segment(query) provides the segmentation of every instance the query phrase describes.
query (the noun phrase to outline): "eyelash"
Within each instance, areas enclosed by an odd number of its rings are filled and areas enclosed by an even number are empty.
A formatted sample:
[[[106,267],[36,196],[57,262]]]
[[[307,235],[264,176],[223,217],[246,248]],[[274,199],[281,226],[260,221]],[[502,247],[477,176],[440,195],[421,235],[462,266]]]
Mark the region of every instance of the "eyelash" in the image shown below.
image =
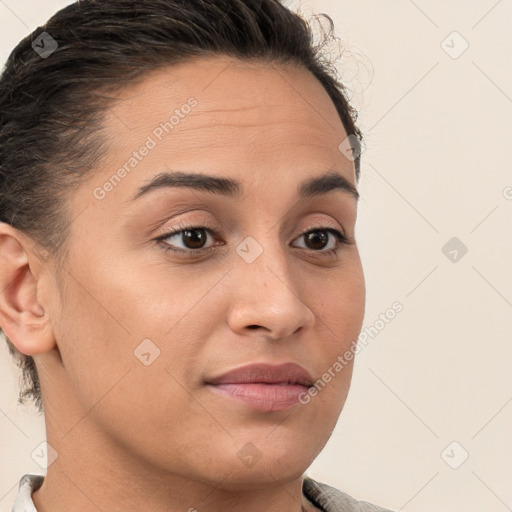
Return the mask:
[[[326,257],[335,255],[341,251],[344,246],[349,246],[355,244],[354,240],[346,236],[336,229],[327,226],[310,228],[308,231],[302,233],[298,238],[317,231],[325,231],[333,234],[337,241],[338,242],[335,248],[327,251],[317,250],[309,250],[312,252]],[[214,236],[218,235],[213,229],[207,226],[192,226],[178,225],[179,229],[160,236],[154,239],[156,241],[161,241],[182,233],[185,231],[204,230]],[[164,251],[183,254],[194,254],[198,255],[215,248],[215,246],[201,249],[177,249],[170,246],[169,244],[163,243],[161,245]]]

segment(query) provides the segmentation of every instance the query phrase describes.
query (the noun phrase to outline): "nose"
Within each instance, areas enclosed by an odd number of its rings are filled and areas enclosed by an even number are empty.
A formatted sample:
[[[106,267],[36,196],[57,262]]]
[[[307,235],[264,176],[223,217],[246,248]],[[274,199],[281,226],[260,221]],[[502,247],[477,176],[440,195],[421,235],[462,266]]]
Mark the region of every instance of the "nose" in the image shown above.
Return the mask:
[[[280,250],[272,251],[264,250],[255,260],[250,263],[242,257],[236,262],[236,266],[230,273],[233,284],[232,304],[229,315],[228,320],[231,329],[238,334],[243,335],[261,336],[273,340],[278,340],[297,333],[301,330],[306,330],[315,324],[315,315],[305,302],[305,292],[300,286],[300,276],[291,272],[285,256]]]

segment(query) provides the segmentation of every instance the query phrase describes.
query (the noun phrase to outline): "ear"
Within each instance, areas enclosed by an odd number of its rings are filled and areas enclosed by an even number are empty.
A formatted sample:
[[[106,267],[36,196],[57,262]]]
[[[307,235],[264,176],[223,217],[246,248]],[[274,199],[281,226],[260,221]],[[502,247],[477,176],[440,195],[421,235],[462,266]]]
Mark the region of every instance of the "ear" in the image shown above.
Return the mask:
[[[41,301],[44,294],[45,277],[44,269],[47,264],[30,249],[36,246],[17,229],[4,222],[0,222],[0,325],[8,338],[19,351],[26,355],[33,355],[46,352],[55,347],[55,338],[48,312]]]

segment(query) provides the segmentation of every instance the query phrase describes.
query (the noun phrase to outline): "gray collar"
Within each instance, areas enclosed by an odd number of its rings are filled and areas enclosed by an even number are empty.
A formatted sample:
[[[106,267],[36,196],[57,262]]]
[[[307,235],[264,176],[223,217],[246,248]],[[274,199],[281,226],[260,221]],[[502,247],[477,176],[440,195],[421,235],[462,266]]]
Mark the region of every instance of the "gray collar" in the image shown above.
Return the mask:
[[[307,476],[304,476],[302,489],[305,496],[313,505],[324,512],[391,512],[390,510],[382,508],[367,502],[356,500],[347,494],[335,488],[323,483],[318,482]],[[45,476],[37,474],[27,473],[21,479],[19,485],[19,489],[16,500],[11,512],[37,512],[32,499],[32,493],[38,489],[42,484]]]

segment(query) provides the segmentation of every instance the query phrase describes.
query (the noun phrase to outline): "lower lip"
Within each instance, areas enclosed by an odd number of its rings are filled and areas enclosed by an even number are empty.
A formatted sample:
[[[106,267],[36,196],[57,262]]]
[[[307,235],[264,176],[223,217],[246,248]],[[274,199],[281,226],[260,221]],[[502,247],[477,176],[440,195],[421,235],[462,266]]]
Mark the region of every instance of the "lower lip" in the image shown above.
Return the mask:
[[[216,390],[225,396],[245,403],[248,406],[254,409],[265,412],[282,411],[290,408],[299,403],[299,399],[302,394],[307,393],[308,387],[297,384],[275,384],[253,383],[244,384],[240,383],[233,383],[227,384],[210,385],[211,388]]]

